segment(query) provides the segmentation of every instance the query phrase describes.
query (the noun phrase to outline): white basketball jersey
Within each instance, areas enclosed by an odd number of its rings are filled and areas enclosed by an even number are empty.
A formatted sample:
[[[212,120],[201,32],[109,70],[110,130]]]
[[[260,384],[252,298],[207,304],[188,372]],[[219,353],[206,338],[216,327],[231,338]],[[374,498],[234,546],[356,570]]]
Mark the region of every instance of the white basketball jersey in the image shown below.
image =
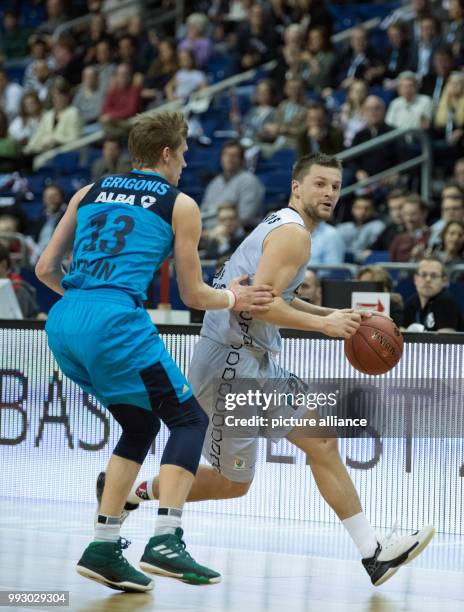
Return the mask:
[[[278,352],[281,347],[281,338],[278,326],[259,320],[254,320],[252,315],[248,312],[238,312],[227,310],[213,310],[205,313],[201,335],[226,345],[242,345],[252,350]],[[268,215],[239,246],[230,259],[216,275],[213,282],[213,286],[218,289],[225,289],[233,278],[242,275],[248,275],[250,284],[252,283],[262,254],[264,241],[270,232],[285,224],[294,223],[304,226],[304,222],[298,211],[287,207]],[[290,302],[295,296],[295,290],[303,282],[309,259],[298,270],[288,287],[283,291],[281,296],[286,302]]]

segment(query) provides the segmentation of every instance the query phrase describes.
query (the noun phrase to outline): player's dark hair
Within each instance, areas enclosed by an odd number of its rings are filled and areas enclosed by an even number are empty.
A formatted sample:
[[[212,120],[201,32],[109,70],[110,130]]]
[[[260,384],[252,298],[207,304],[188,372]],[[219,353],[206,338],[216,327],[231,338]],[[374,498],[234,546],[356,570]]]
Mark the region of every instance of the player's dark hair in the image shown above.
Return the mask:
[[[186,119],[183,113],[179,112],[160,112],[152,114],[138,116],[135,123],[130,132],[128,142],[128,146],[129,152],[135,165],[139,167],[153,167],[159,162],[164,148],[168,147],[172,150],[177,149],[187,137],[188,127]]]
[[[342,162],[334,156],[330,156],[323,153],[316,153],[312,154],[306,155],[297,160],[293,167],[292,174],[292,179],[301,182],[309,172],[311,167],[314,165],[331,168],[335,168],[341,171],[342,169]]]

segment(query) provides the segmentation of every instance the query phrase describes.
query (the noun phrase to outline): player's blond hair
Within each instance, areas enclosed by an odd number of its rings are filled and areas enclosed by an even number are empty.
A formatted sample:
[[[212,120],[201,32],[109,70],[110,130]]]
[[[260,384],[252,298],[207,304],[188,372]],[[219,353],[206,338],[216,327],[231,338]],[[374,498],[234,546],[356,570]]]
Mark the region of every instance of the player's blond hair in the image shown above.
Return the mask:
[[[153,168],[159,162],[164,148],[168,147],[172,150],[177,149],[187,137],[188,127],[186,119],[183,113],[179,112],[161,112],[157,113],[140,115],[137,119],[129,134],[128,143],[128,149],[134,163],[137,167],[149,167]]]

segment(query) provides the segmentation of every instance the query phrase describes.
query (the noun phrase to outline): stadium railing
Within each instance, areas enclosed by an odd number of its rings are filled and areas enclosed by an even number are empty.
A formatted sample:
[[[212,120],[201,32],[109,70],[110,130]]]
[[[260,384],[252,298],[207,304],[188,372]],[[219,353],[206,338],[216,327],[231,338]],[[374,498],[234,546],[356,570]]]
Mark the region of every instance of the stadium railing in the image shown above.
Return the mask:
[[[88,13],[86,14],[67,21],[57,26],[52,35],[53,42],[57,42],[64,33],[90,22],[93,13]],[[163,11],[162,15],[157,16],[156,20],[150,20],[150,25],[156,25],[170,21],[177,20],[182,21],[184,6],[183,0],[177,0],[175,8],[169,11]],[[107,8],[103,7],[102,12],[106,16],[118,11],[124,9],[140,4],[140,0],[128,0],[118,3],[114,6]]]
[[[427,202],[430,194],[431,168],[431,149],[430,142],[427,135],[423,130],[399,128],[337,154],[337,158],[342,161],[350,160],[360,155],[388,144],[396,141],[403,140],[409,135],[418,140],[420,144],[421,151],[420,155],[418,155],[393,167],[350,185],[341,190],[341,197],[351,194],[360,188],[363,188],[410,169],[421,166],[421,197]]]
[[[258,68],[234,75],[211,86],[192,96],[186,105],[180,101],[175,101],[166,103],[157,107],[156,111],[168,111],[181,110],[185,112],[194,111],[203,103],[205,110],[215,95],[229,88],[252,79],[259,70],[268,71],[272,70],[277,64],[274,60]],[[34,170],[38,170],[57,154],[72,151],[101,141],[104,137],[104,130],[98,130],[73,142],[47,151],[35,157],[33,166]],[[331,39],[334,44],[348,40],[355,27],[362,26],[368,30],[379,26],[380,18],[374,18],[333,35]],[[171,11],[165,11],[157,17],[156,24],[175,19],[177,28],[184,10],[184,0],[177,0],[175,9]],[[54,35],[56,39],[69,29],[87,22],[91,18],[89,14],[71,21],[67,22],[55,30]],[[117,9],[123,8],[134,3],[138,0],[128,0],[128,2],[118,5]],[[152,113],[153,109],[144,112]]]
[[[149,114],[154,112],[169,111],[176,111],[181,110],[186,113],[194,110],[198,112],[206,110],[216,94],[220,93],[243,82],[251,80],[261,71],[268,71],[273,69],[277,65],[274,60],[261,66],[233,76],[212,85],[192,95],[186,104],[181,100],[177,100],[165,103],[142,114]],[[90,134],[65,145],[47,151],[35,157],[33,166],[34,170],[38,170],[58,154],[77,150],[94,143],[101,141],[104,137],[104,131],[100,129]]]
[[[464,264],[456,264],[451,267],[451,270],[449,274],[450,281],[453,281],[461,279],[464,275]]]

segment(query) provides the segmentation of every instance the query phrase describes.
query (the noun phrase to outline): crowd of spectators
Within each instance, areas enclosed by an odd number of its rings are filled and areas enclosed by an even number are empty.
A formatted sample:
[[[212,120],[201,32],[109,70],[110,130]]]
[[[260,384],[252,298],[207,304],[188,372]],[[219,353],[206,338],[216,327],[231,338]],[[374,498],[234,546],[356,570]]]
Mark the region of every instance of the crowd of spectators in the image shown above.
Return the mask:
[[[393,11],[374,32],[355,26],[346,42],[333,44],[332,35],[336,29],[334,13],[324,0],[193,0],[185,3],[186,16],[183,26],[175,32],[173,24],[159,27],[145,26],[147,1],[109,13],[113,0],[91,0],[73,3],[62,0],[46,0],[43,22],[28,31],[15,11],[5,9],[0,34],[0,179],[21,169],[30,169],[33,157],[101,129],[105,136],[100,157],[91,164],[92,181],[108,173],[127,171],[131,165],[123,146],[134,115],[173,100],[185,101],[212,82],[211,61],[218,55],[229,60],[233,73],[255,68],[275,59],[274,67],[255,83],[244,109],[232,91],[226,129],[234,138],[223,145],[220,157],[220,172],[207,183],[199,201],[204,216],[203,255],[208,258],[226,257],[271,207],[265,197],[265,186],[254,170],[258,159],[271,159],[279,149],[292,149],[296,156],[319,151],[333,155],[399,128],[415,128],[430,140],[433,159],[433,190],[429,201],[421,200],[416,172],[360,185],[352,198],[345,198],[333,224],[321,224],[313,234],[312,264],[362,263],[378,251],[387,252],[392,262],[417,262],[425,257],[436,257],[447,275],[453,265],[464,262],[464,0],[416,0]],[[345,183],[367,180],[418,153],[417,140],[411,136],[352,158],[345,165]],[[41,251],[65,206],[65,196],[52,184],[43,194],[42,228],[31,231],[30,261]],[[70,19],[89,12],[90,19],[57,37],[56,30]],[[10,65],[23,66],[21,82],[10,76]],[[201,133],[202,114],[190,117]],[[163,8],[173,8],[174,0],[163,0]],[[0,217],[17,213],[1,208]]]

